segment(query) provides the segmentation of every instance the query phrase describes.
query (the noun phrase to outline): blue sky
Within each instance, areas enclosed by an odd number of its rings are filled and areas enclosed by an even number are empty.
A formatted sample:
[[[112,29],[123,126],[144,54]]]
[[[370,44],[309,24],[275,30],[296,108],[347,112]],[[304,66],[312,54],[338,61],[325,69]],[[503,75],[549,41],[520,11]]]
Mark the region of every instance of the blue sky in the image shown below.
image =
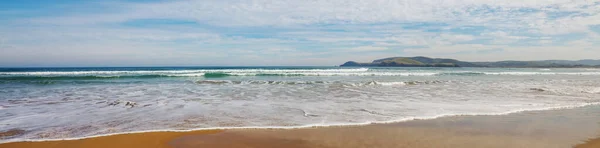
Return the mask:
[[[405,0],[320,0],[313,1],[299,0],[132,0],[123,1],[103,0],[62,0],[50,1],[28,0],[2,0],[0,4],[0,66],[198,66],[209,65],[222,66],[245,65],[338,65],[348,60],[365,61],[394,56],[423,56],[453,58],[470,61],[565,59],[600,59],[600,2],[588,0]]]

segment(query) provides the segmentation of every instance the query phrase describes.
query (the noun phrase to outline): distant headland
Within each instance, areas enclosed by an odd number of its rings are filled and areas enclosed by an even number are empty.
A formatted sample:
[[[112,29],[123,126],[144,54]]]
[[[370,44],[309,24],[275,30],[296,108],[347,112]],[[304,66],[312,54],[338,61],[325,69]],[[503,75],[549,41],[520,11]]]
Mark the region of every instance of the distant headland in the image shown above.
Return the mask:
[[[600,60],[592,60],[590,59],[573,61],[567,60],[552,60],[530,61],[508,61],[486,62],[469,62],[446,58],[432,58],[421,56],[417,56],[415,57],[394,57],[379,59],[375,60],[370,63],[361,63],[353,61],[349,61],[339,66],[342,67],[496,67],[519,68],[526,68],[530,67],[535,68],[566,68],[589,67],[600,68]]]

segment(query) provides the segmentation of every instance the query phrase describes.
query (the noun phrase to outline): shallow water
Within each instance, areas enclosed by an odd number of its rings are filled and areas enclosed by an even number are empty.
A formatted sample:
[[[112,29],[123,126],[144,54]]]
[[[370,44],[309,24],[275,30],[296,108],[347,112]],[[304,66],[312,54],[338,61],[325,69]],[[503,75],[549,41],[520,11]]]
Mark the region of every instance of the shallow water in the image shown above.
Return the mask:
[[[518,111],[581,106],[600,102],[600,69],[526,69],[496,68],[349,68],[327,67],[181,67],[135,68],[0,68],[0,131],[15,129],[26,130],[24,134],[7,137],[2,141],[73,138],[105,134],[151,130],[182,130],[202,128],[235,127],[296,127],[338,125],[401,121],[417,118],[430,118],[449,115],[500,114]],[[135,102],[134,107],[125,105],[129,102]]]

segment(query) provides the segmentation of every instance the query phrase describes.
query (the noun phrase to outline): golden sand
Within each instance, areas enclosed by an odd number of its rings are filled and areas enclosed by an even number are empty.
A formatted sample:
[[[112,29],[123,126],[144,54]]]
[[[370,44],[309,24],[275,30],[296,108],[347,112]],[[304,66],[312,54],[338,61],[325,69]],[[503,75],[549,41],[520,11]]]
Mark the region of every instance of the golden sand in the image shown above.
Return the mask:
[[[481,132],[455,131],[451,130],[411,127],[390,127],[374,125],[376,126],[358,127],[342,127],[289,130],[258,130],[228,131],[221,133],[209,135],[192,135],[180,137],[175,139],[170,142],[175,148],[193,148],[200,147],[223,148],[236,148],[240,147],[249,148],[441,148],[445,147],[478,148],[482,147],[491,148],[504,148],[508,147],[515,148],[523,147],[532,148],[545,148],[562,147],[558,145],[550,139],[542,139],[536,140],[531,138],[516,136],[498,135]]]
[[[123,134],[90,138],[75,140],[50,141],[36,142],[19,142],[0,144],[0,148],[138,148],[170,148],[168,142],[174,138],[189,135],[193,135],[212,134],[217,133],[222,131],[219,130],[202,130],[204,131],[182,132],[157,132],[139,133]]]

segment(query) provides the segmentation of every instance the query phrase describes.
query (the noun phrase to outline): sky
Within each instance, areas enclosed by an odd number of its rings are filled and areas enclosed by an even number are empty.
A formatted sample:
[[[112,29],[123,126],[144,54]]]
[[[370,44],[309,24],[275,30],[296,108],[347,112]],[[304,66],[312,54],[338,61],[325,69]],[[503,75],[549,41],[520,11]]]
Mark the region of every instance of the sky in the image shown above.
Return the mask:
[[[118,0],[1,0],[0,5],[0,67],[45,66],[278,66],[327,66],[338,65],[348,61],[368,62],[380,58],[400,56],[424,56],[457,59],[467,61],[530,60],[563,59],[569,60],[582,59],[600,59],[600,1],[594,0]]]

